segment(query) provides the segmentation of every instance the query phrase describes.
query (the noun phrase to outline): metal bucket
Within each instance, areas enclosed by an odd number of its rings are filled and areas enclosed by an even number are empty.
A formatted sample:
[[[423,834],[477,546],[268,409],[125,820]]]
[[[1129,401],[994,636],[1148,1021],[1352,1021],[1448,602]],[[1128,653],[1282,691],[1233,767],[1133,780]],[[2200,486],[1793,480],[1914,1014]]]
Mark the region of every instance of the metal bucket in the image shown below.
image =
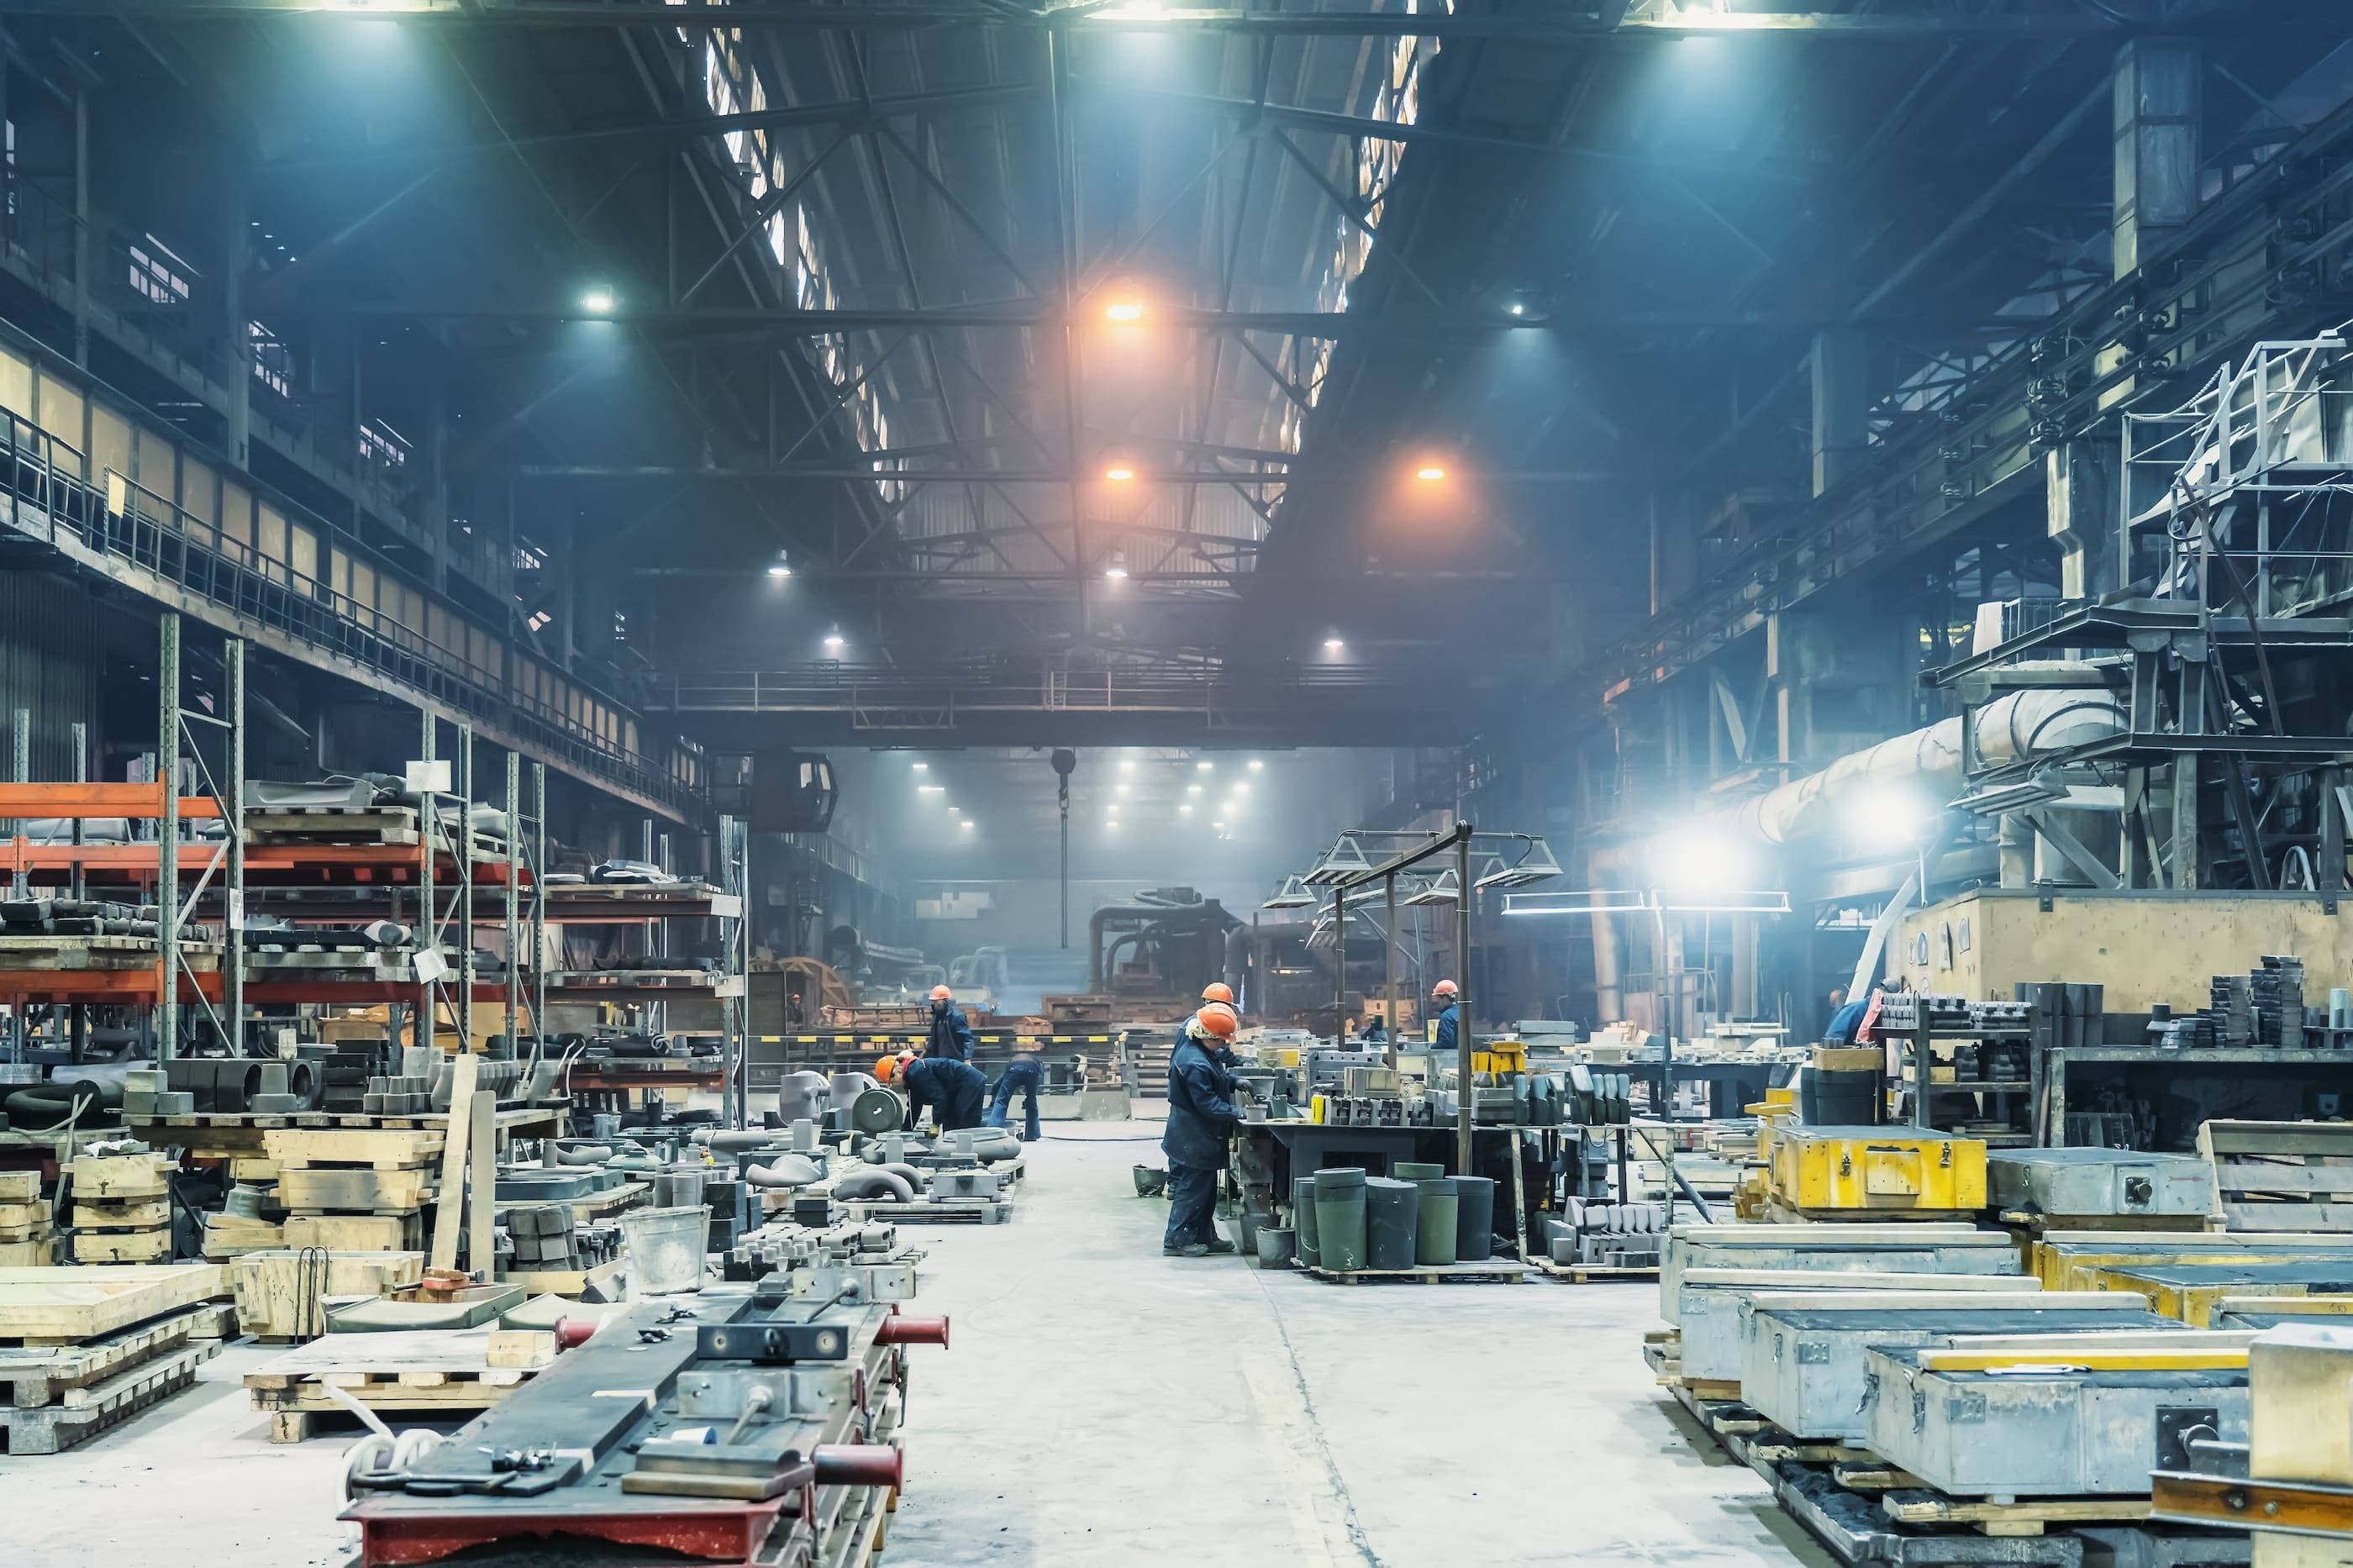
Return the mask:
[[[623,1214],[620,1222],[633,1294],[641,1297],[699,1289],[703,1280],[710,1216],[707,1205],[662,1209],[640,1209]]]
[[[1257,1252],[1261,1266],[1266,1268],[1289,1267],[1294,1255],[1295,1233],[1291,1227],[1262,1226],[1256,1232]]]

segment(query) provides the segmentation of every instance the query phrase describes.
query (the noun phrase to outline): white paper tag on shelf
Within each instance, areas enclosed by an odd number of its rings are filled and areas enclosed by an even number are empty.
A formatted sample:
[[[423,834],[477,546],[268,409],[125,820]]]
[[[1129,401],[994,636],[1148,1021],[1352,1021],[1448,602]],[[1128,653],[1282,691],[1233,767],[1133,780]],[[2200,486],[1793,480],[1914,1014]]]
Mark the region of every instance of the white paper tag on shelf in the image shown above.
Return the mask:
[[[438,982],[449,973],[451,967],[437,950],[419,950],[413,962],[413,966],[419,983],[430,984]]]
[[[246,911],[245,900],[242,891],[233,889],[228,892],[227,910],[228,928],[234,931],[242,931],[246,929]]]
[[[408,791],[448,794],[452,787],[451,762],[444,758],[429,762],[411,760],[404,764],[404,783]]]

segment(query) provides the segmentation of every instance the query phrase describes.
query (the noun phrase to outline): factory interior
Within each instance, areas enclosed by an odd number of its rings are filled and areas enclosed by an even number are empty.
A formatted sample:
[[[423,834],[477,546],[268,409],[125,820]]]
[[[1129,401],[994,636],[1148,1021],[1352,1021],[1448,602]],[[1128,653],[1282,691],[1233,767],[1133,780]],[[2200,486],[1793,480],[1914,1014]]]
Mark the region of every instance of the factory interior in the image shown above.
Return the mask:
[[[2340,0],[0,0],[0,1565],[48,1568],[156,1555],[248,1568],[1078,1568],[1082,1565],[2346,1568],[2353,1548],[2353,15]]]

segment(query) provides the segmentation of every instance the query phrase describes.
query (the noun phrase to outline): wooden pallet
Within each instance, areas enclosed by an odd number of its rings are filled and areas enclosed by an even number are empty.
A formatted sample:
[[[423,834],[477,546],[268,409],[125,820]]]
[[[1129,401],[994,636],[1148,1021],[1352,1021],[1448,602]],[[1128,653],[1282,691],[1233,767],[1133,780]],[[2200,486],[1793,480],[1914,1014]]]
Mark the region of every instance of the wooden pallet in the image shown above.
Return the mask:
[[[33,934],[0,936],[0,970],[45,973],[155,970],[162,960],[161,942],[153,937]],[[220,943],[184,941],[180,944],[183,963],[194,973],[217,971],[222,950]]]
[[[172,1261],[173,1236],[169,1226],[149,1230],[94,1230],[79,1232],[71,1237],[71,1251],[76,1262],[81,1264],[158,1264]]]
[[[37,1345],[76,1345],[227,1294],[222,1268],[210,1264],[184,1263],[164,1266],[29,1267],[0,1268],[0,1342]]]
[[[85,1406],[96,1400],[95,1385],[123,1370],[140,1365],[192,1341],[219,1342],[235,1331],[235,1310],[226,1304],[209,1304],[168,1315],[77,1346],[0,1348],[0,1388],[5,1388],[7,1405],[22,1409],[55,1405]]]
[[[410,807],[379,807],[355,811],[332,808],[296,808],[261,812],[247,810],[242,826],[249,843],[314,842],[363,843],[387,846],[416,846],[419,841],[417,810]]]
[[[2032,1536],[2044,1534],[2051,1527],[2076,1524],[2139,1523],[2147,1521],[2151,1505],[2147,1497],[2032,1498],[2004,1503],[1978,1499],[1956,1499],[1933,1490],[1889,1490],[1881,1497],[1883,1510],[1895,1522],[1914,1526],[1968,1525],[1987,1535]]]
[[[490,1365],[491,1331],[417,1331],[327,1335],[274,1359],[243,1378],[256,1408],[272,1415],[272,1441],[301,1441],[322,1415],[349,1415],[348,1408],[328,1387],[373,1410],[433,1415],[470,1413],[489,1408],[536,1374],[538,1368]]]
[[[1530,1258],[1527,1265],[1544,1277],[1576,1284],[1657,1280],[1661,1270],[1657,1265],[1634,1266],[1556,1263],[1548,1258]]]
[[[304,1212],[290,1213],[282,1227],[280,1247],[295,1249],[320,1247],[333,1252],[411,1251],[423,1250],[426,1240],[422,1208],[389,1213],[351,1214]]]
[[[71,1207],[71,1226],[78,1230],[150,1230],[170,1224],[170,1204],[168,1198],[159,1198],[114,1201],[76,1201]]]
[[[36,1455],[60,1452],[121,1422],[195,1381],[197,1366],[221,1352],[221,1341],[197,1341],[127,1369],[86,1388],[80,1403],[30,1408],[0,1408],[0,1444],[11,1455]]]
[[[1396,1282],[1426,1284],[1516,1283],[1528,1279],[1526,1267],[1515,1259],[1464,1262],[1394,1270],[1334,1270],[1316,1266],[1299,1266],[1304,1272],[1326,1281],[1351,1285]]]
[[[406,1213],[422,1208],[436,1197],[436,1173],[424,1169],[384,1171],[334,1167],[312,1167],[280,1171],[278,1199],[290,1213],[339,1213],[373,1214]]]
[[[964,1198],[910,1202],[844,1200],[844,1205],[858,1220],[885,1220],[899,1223],[924,1223],[994,1225],[1008,1222],[1015,1207],[1011,1200],[1002,1197],[995,1199]]]
[[[2213,1173],[2216,1217],[2224,1230],[2242,1232],[2353,1232],[2353,1123],[2232,1121],[2214,1120],[2200,1126],[2196,1147]]]

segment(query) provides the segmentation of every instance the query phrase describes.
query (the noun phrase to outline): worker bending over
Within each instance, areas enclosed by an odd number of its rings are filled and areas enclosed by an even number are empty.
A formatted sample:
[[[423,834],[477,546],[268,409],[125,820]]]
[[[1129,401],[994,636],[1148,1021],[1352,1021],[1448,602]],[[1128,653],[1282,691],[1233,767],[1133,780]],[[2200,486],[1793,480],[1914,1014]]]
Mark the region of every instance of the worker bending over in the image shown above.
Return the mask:
[[[1240,1117],[1231,1100],[1232,1078],[1216,1060],[1210,1048],[1230,1037],[1237,1024],[1233,1013],[1219,1004],[1208,1004],[1188,1023],[1168,1065],[1168,1117],[1161,1143],[1169,1162],[1170,1214],[1164,1237],[1165,1255],[1196,1258],[1235,1251],[1233,1245],[1215,1236],[1213,1218],[1219,1175],[1227,1163],[1229,1134]]]
[[[997,1082],[986,1119],[986,1125],[1001,1128],[1006,1126],[1015,1091],[1018,1089],[1026,1092],[1025,1123],[1021,1142],[1038,1142],[1040,1137],[1039,1095],[1042,1086],[1042,1066],[1031,1042],[1019,1042]]]
[[[964,1012],[955,1005],[950,988],[944,984],[934,986],[929,994],[931,1012],[928,1041],[923,1054],[930,1058],[967,1062],[977,1041]]]
[[[1441,1052],[1457,1050],[1460,1027],[1459,986],[1450,979],[1441,979],[1432,988],[1433,1002],[1444,1004],[1438,1016],[1432,1047]]]
[[[982,1121],[986,1079],[978,1069],[961,1060],[921,1057],[905,1065],[901,1075],[909,1105],[907,1127],[915,1129],[926,1106],[934,1109],[939,1127],[944,1131],[977,1127]]]

